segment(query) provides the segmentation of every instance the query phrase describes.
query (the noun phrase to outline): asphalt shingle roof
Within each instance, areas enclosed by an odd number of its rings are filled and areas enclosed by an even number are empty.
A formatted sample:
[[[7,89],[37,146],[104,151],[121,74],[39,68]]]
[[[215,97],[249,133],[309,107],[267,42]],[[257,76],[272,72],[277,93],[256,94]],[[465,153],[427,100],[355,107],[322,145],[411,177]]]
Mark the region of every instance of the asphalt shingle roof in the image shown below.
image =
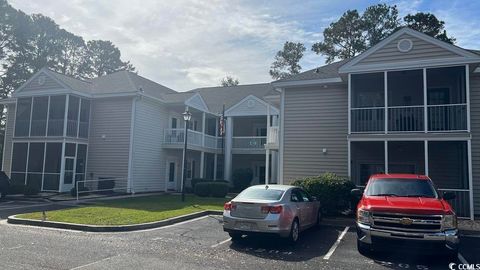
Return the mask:
[[[329,64],[297,74],[284,79],[278,80],[274,82],[286,82],[290,81],[309,80],[336,78],[340,76],[338,72],[339,67],[340,67],[351,59],[347,59],[339,61]]]

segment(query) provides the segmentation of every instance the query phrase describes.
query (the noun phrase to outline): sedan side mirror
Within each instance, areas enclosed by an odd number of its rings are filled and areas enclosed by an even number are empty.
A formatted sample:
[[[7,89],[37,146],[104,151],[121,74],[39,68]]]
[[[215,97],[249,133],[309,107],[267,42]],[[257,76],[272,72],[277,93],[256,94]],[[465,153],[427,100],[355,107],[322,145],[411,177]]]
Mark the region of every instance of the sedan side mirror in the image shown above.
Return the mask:
[[[351,195],[357,198],[360,198],[363,194],[363,192],[359,189],[352,189],[351,191]]]
[[[455,193],[451,192],[446,192],[444,193],[443,194],[443,199],[446,200],[452,200],[456,198],[456,197]]]

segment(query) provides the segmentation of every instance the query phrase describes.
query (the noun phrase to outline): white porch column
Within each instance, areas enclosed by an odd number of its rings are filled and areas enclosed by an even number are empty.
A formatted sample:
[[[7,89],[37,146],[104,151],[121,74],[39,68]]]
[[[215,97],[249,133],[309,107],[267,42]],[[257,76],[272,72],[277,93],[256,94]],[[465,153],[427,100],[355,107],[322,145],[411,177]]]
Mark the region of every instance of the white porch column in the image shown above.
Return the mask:
[[[214,156],[214,166],[213,179],[216,180],[217,180],[217,164],[218,154],[215,153]]]
[[[206,126],[206,114],[204,111],[202,114],[202,146],[206,147],[205,146],[205,142]]]
[[[278,152],[274,150],[275,151],[271,151],[271,168],[272,166],[271,173],[271,182],[275,182],[278,183]]]
[[[265,171],[266,169],[265,176],[265,184],[268,184],[269,182],[270,175],[269,174],[270,154],[270,149],[267,149],[266,152],[266,164],[265,169],[266,167]]]
[[[204,173],[205,171],[204,167],[205,169],[205,152],[201,151],[200,162],[200,178],[204,178],[205,177]]]
[[[225,119],[226,123],[225,128],[225,137],[224,135],[225,143],[224,170],[224,178],[229,181],[231,180],[232,168],[232,146],[233,138],[232,140],[233,134],[233,118],[231,117],[226,117]]]

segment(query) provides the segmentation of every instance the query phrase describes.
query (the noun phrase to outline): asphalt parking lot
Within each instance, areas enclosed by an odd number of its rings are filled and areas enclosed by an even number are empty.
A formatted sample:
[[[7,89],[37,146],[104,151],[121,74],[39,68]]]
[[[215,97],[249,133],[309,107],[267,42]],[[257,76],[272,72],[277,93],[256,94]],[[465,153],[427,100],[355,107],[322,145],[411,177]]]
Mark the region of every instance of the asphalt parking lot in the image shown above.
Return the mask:
[[[407,253],[402,250],[392,250],[369,257],[361,256],[356,249],[356,237],[354,229],[349,222],[326,220],[324,225],[319,229],[313,229],[305,232],[294,247],[275,237],[262,236],[246,238],[237,243],[232,243],[227,233],[222,231],[222,220],[220,216],[209,216],[166,227],[142,231],[123,233],[91,233],[23,226],[6,224],[5,220],[0,221],[0,268],[11,269],[140,269],[358,269],[447,269],[450,262],[441,257],[429,256],[419,253]],[[462,239],[461,255],[469,263],[480,263],[480,238],[466,237]],[[40,206],[24,202],[7,203],[1,202],[0,207],[0,216],[4,217],[8,211],[19,210],[23,212],[34,209],[49,207],[66,207],[62,205],[49,204]],[[460,258],[456,263],[461,263]]]

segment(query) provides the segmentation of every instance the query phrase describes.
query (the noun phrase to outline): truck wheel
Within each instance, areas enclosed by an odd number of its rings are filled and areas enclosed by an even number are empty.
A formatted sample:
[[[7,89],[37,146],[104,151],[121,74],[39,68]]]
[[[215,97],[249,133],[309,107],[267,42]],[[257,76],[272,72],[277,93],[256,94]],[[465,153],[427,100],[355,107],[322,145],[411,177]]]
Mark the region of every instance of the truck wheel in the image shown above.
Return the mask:
[[[242,234],[234,232],[229,232],[229,236],[231,237],[231,241],[233,242],[237,242],[242,238]]]
[[[359,253],[365,256],[367,256],[371,254],[371,245],[360,242],[357,238],[357,249]]]
[[[298,219],[296,217],[292,223],[289,237],[288,238],[290,244],[295,244],[298,240],[300,232],[300,228]]]

